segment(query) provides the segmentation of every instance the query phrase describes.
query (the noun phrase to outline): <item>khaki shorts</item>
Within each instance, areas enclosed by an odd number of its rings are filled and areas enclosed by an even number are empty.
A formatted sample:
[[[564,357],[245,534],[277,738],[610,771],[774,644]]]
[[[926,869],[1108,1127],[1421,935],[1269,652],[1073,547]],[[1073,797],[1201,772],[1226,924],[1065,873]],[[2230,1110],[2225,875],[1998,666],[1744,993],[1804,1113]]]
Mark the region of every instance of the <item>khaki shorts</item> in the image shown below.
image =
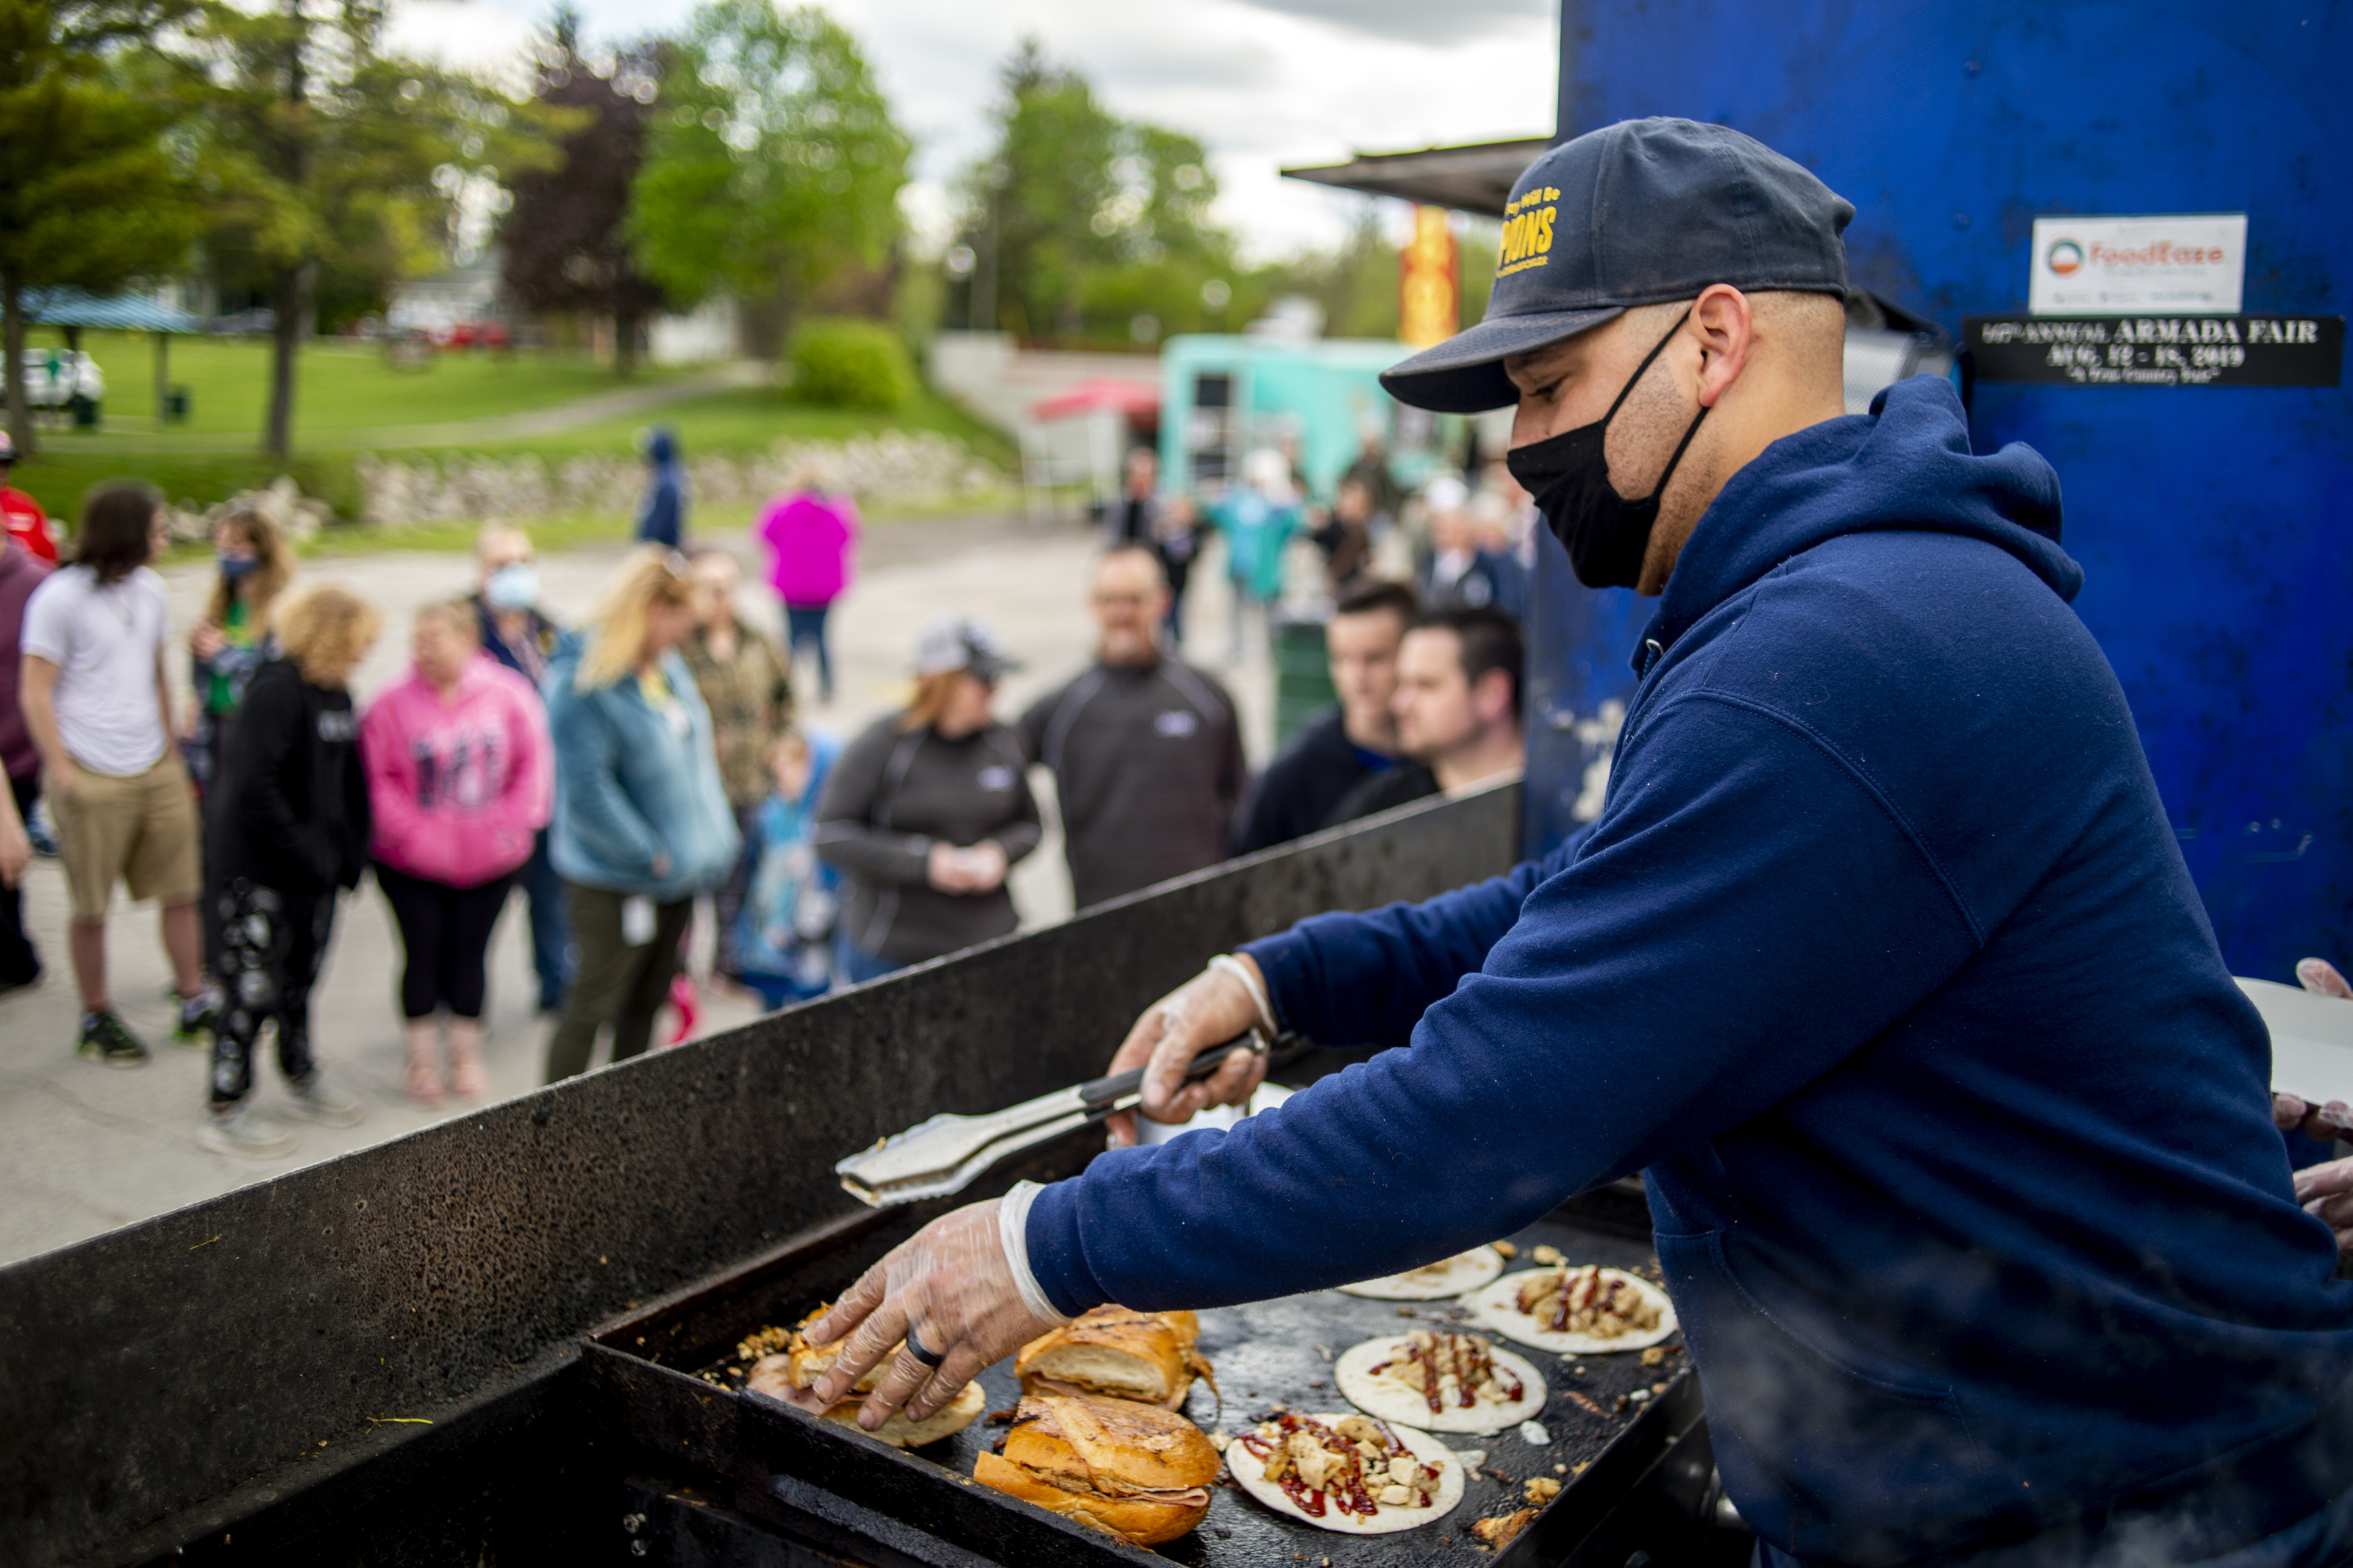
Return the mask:
[[[74,789],[65,794],[45,793],[57,830],[60,858],[69,879],[74,919],[87,923],[104,920],[117,879],[127,882],[132,902],[159,898],[167,907],[194,900],[201,892],[196,814],[188,777],[176,751],[169,750],[144,774],[112,776],[76,768]]]

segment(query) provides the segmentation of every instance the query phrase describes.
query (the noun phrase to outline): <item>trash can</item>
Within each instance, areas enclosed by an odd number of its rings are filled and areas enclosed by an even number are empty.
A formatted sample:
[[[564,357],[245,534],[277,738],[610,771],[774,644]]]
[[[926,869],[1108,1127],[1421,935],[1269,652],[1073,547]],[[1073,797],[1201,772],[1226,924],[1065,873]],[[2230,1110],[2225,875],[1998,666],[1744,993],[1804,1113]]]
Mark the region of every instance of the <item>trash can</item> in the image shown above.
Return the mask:
[[[98,401],[85,394],[76,392],[69,399],[68,405],[73,427],[77,429],[94,429],[100,425],[100,406]]]
[[[184,386],[174,386],[166,397],[166,416],[170,422],[184,422],[190,416],[191,400],[188,389]]]
[[[1271,651],[1274,672],[1274,744],[1279,748],[1304,723],[1336,702],[1336,691],[1330,679],[1324,623],[1318,618],[1282,617],[1272,624]]]

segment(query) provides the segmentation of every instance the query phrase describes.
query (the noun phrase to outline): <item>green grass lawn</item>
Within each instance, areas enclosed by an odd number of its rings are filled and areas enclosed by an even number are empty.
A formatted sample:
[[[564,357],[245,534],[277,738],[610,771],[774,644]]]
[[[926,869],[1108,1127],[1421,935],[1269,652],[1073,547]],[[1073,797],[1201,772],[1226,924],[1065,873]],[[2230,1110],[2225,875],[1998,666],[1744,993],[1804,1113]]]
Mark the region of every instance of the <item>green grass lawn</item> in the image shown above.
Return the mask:
[[[191,418],[159,434],[153,420],[153,338],[142,334],[92,331],[83,341],[106,377],[105,420],[97,432],[44,427],[39,456],[18,465],[16,480],[57,517],[70,521],[90,485],[120,477],[146,479],[179,504],[198,510],[285,473],[348,518],[357,510],[352,458],[364,450],[392,457],[538,454],[552,460],[585,452],[634,450],[644,429],[657,422],[673,427],[688,455],[757,453],[785,437],[837,439],[885,429],[931,430],[955,437],[1010,474],[1018,465],[1011,441],[926,390],[894,413],[807,407],[770,387],[741,387],[695,395],[555,432],[522,437],[491,432],[469,439],[466,425],[638,388],[657,388],[702,373],[703,368],[646,370],[626,382],[584,355],[531,351],[503,361],[465,354],[441,355],[427,372],[394,371],[373,348],[329,340],[306,347],[298,368],[294,455],[271,460],[258,451],[266,405],[269,347],[262,342],[212,338],[174,338],[168,380],[191,391]],[[55,331],[36,331],[33,346],[48,347]],[[420,426],[441,426],[420,441]]]
[[[461,353],[438,355],[424,371],[396,371],[375,345],[324,338],[305,347],[298,363],[294,430],[297,445],[350,445],[355,436],[379,427],[459,422],[554,406],[632,386],[659,384],[691,372],[649,367],[626,383],[585,354],[530,350],[501,358]],[[189,392],[190,416],[159,434],[153,421],[154,338],[145,333],[93,331],[83,333],[83,349],[95,358],[107,384],[101,439],[135,440],[141,447],[259,443],[269,403],[270,345],[262,338],[172,337],[168,382]],[[31,346],[46,348],[63,341],[61,332],[36,329]],[[57,432],[59,445],[92,439],[88,434]]]

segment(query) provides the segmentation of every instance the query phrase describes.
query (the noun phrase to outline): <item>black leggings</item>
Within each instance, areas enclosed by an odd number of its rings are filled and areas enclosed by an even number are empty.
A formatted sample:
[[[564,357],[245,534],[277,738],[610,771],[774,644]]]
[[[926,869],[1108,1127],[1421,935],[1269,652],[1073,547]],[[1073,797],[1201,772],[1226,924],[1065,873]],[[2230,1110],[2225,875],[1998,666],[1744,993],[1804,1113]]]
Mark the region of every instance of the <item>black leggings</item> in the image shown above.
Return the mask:
[[[378,861],[375,867],[376,879],[392,908],[406,955],[400,989],[403,1016],[410,1021],[430,1017],[445,1006],[454,1018],[480,1019],[485,1002],[487,948],[514,879],[512,871],[477,887],[458,888],[408,875]]]
[[[213,968],[223,993],[222,1013],[215,1032],[211,1101],[217,1106],[241,1101],[251,1089],[254,1050],[262,1025],[275,1018],[279,1066],[290,1083],[307,1079],[315,1069],[310,1047],[310,999],[329,942],[337,899],[333,887],[322,894],[283,893],[240,879],[216,891],[209,900],[220,939]]]

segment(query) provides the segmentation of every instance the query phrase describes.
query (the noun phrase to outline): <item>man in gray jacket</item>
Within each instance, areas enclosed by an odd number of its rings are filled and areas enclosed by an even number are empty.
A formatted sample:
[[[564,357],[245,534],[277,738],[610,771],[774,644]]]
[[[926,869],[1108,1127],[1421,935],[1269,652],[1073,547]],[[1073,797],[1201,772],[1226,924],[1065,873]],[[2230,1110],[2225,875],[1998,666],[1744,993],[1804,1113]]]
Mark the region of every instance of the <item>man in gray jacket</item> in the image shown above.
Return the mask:
[[[1077,908],[1083,908],[1220,861],[1246,775],[1234,703],[1217,680],[1165,652],[1158,639],[1169,593],[1162,564],[1149,550],[1128,544],[1107,552],[1097,563],[1091,605],[1100,630],[1096,661],[1075,679],[1039,699],[1016,725],[1027,754],[1052,773],[1058,792]]]

